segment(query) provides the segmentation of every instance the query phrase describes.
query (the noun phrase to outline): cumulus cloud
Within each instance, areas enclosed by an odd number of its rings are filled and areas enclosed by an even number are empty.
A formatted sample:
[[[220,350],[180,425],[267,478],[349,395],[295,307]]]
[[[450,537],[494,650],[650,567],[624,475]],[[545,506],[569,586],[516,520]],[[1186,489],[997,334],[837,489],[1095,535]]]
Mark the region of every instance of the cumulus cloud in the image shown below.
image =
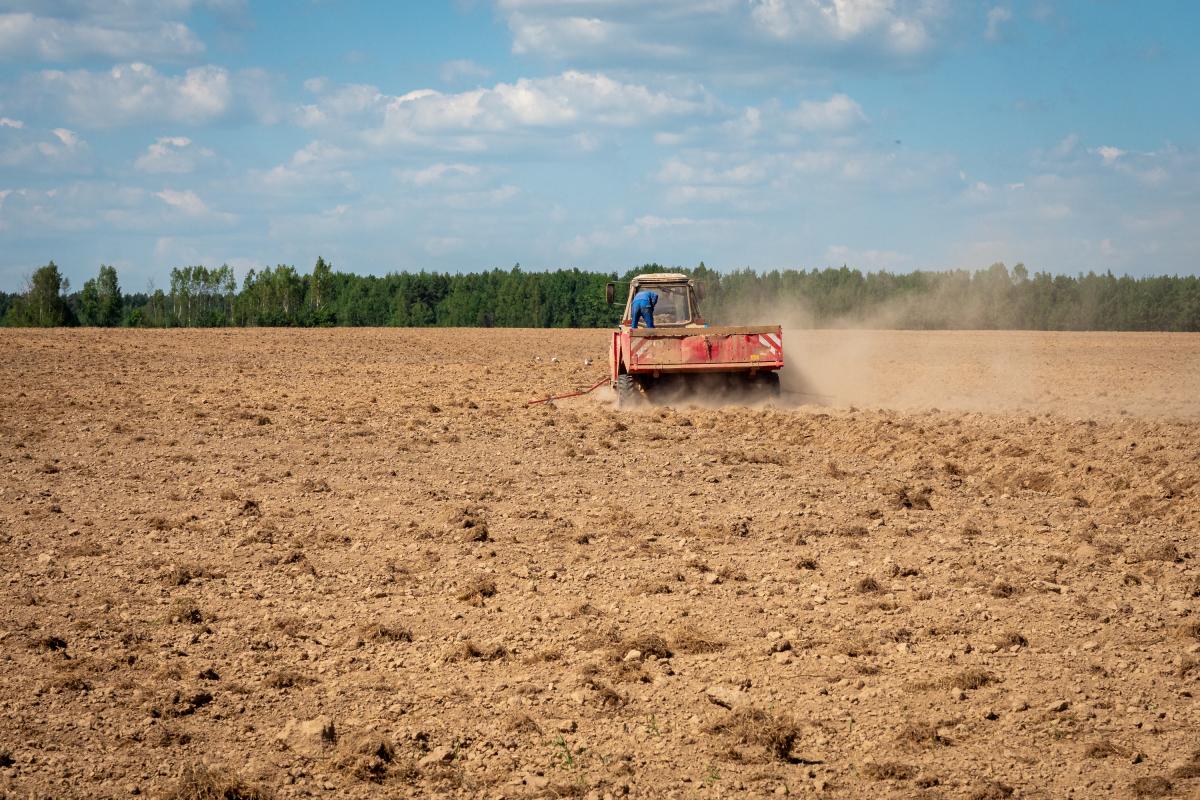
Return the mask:
[[[689,69],[720,63],[735,64],[751,73],[763,63],[777,65],[781,50],[793,61],[819,63],[836,54],[851,52],[887,60],[906,60],[932,50],[950,9],[947,0],[665,0],[649,4],[630,3],[623,0],[595,0],[591,2],[559,2],[555,0],[497,0],[497,6],[510,28],[513,52],[588,63],[603,63],[609,59],[638,59],[650,61],[674,61]]]
[[[171,59],[198,55],[204,51],[204,46],[186,25],[176,22],[160,22],[123,28],[108,26],[85,20],[66,20],[40,16],[30,13],[0,13],[0,59],[15,60],[68,61],[92,57],[119,59],[140,58]]]
[[[235,116],[251,117],[262,123],[271,124],[279,120],[279,110],[273,95],[275,85],[272,76],[257,68],[233,72],[221,66],[208,65],[190,68],[179,74],[170,74],[142,61],[112,66],[106,70],[47,70],[25,75],[12,93],[16,104],[67,117],[82,128],[102,128],[154,123],[204,124]]]
[[[148,64],[136,62],[115,66],[104,72],[46,70],[26,78],[26,88],[38,102],[55,105],[71,119],[82,126],[99,128],[158,121],[193,123],[211,122],[229,112],[234,98],[233,82],[227,69],[214,66],[195,67],[178,76],[163,74]]]
[[[928,27],[940,18],[942,11],[941,4],[926,2],[900,2],[896,0],[758,0],[751,3],[751,17],[760,30],[774,39],[818,45],[861,43],[878,48],[883,53],[903,56],[920,54],[931,47],[933,38]]]
[[[519,54],[536,54],[559,58],[599,52],[608,52],[625,56],[640,56],[654,58],[671,58],[685,55],[688,49],[685,45],[664,39],[640,35],[636,23],[601,18],[558,14],[564,6],[536,8],[536,4],[506,3],[511,8],[522,5],[523,9],[509,15],[508,20],[513,36],[513,52]]]
[[[41,171],[69,171],[85,165],[89,149],[88,143],[75,132],[65,128],[57,128],[47,131],[26,130],[23,125],[0,126],[12,132],[0,139],[0,166],[25,168]]]
[[[804,101],[789,117],[790,122],[804,131],[842,131],[864,122],[868,119],[859,104],[846,95],[838,93],[825,101]]]
[[[436,163],[421,169],[400,171],[397,175],[401,181],[419,187],[441,184],[461,177],[474,177],[480,174],[481,170],[479,166],[463,163]]]
[[[33,60],[64,62],[95,58],[104,58],[123,61],[139,59],[177,61],[197,57],[205,51],[205,46],[185,21],[196,9],[205,8],[227,19],[239,15],[244,7],[244,0],[122,0],[115,2],[100,0],[4,0],[0,5],[0,60]]]
[[[160,137],[136,160],[134,165],[137,170],[149,173],[165,173],[180,174],[192,172],[199,161],[213,157],[213,151],[207,148],[198,147],[187,137]]]
[[[177,209],[190,216],[201,216],[210,212],[207,206],[193,190],[180,190],[164,189],[154,195],[171,207]]]
[[[82,181],[58,186],[48,189],[15,189],[5,202],[5,214],[1,222],[8,225],[10,230],[41,235],[92,231],[102,227],[126,230],[155,224],[160,220],[147,212],[145,192],[141,189],[110,182]]]
[[[14,119],[7,117],[0,117],[0,127],[3,127],[16,129],[20,129],[24,128],[24,121]]]
[[[232,214],[212,210],[199,196],[196,192],[190,189],[179,190],[170,188],[166,188],[152,194],[171,210],[188,218],[203,219],[221,222],[231,222],[236,218]]]
[[[289,160],[264,172],[258,171],[251,172],[252,184],[257,191],[274,192],[291,192],[302,187],[312,188],[318,186],[349,188],[355,184],[355,179],[346,166],[359,159],[358,155],[338,146],[319,140],[314,140],[293,154]]]
[[[774,159],[759,159],[731,164],[711,158],[708,164],[700,165],[688,163],[678,158],[670,158],[662,165],[656,176],[658,182],[672,184],[750,185],[763,183],[769,178]]]
[[[324,78],[314,78],[306,81],[304,85],[309,92],[319,95],[318,102],[301,105],[294,115],[298,124],[304,127],[315,127],[332,122],[352,121],[368,115],[378,115],[387,99],[377,87],[361,84],[349,84],[331,88],[329,81]]]
[[[403,140],[424,134],[442,132],[500,132],[515,129],[560,127],[581,123],[609,126],[632,126],[654,118],[701,111],[704,101],[654,91],[642,85],[620,82],[602,74],[567,71],[558,76],[530,79],[522,78],[513,83],[500,83],[493,87],[454,94],[445,94],[431,90],[418,90],[389,100],[385,106],[383,125],[378,134],[383,139]]]
[[[575,130],[574,147],[585,150],[599,145],[595,129],[631,127],[654,124],[673,117],[710,113],[715,103],[702,89],[674,92],[652,89],[643,84],[621,81],[606,75],[572,70],[546,77],[528,78],[460,92],[445,92],[424,88],[397,95],[387,95],[374,86],[357,85],[331,86],[325,80],[309,80],[307,88],[318,95],[314,102],[297,108],[296,118],[304,125],[342,131],[375,146],[413,144],[457,151],[484,151],[500,139]]]
[[[666,216],[650,213],[636,217],[630,222],[611,227],[598,228],[587,233],[574,236],[561,245],[562,252],[572,259],[582,259],[596,253],[609,252],[633,246],[644,252],[653,250],[685,237],[689,242],[706,241],[725,237],[730,227],[730,221],[723,218],[705,218],[686,216]]]

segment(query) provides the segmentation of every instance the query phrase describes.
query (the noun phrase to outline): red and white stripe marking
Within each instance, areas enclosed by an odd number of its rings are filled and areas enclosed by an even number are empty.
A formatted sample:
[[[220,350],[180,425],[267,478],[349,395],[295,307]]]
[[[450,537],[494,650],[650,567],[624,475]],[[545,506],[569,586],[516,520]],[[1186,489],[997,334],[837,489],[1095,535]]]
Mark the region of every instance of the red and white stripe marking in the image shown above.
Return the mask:
[[[777,356],[781,354],[782,350],[782,343],[780,335],[772,333],[760,334],[758,338],[760,345],[770,350]]]

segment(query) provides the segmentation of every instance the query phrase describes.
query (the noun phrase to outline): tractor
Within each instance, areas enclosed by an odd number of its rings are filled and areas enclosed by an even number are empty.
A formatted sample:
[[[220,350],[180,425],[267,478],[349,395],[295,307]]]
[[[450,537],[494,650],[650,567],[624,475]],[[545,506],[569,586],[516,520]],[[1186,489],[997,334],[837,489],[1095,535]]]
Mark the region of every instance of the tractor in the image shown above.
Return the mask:
[[[773,398],[780,394],[779,370],[784,366],[781,326],[777,325],[738,326],[706,324],[700,310],[704,287],[683,274],[671,273],[641,274],[629,281],[624,312],[617,330],[613,331],[610,352],[611,383],[622,408],[641,402],[669,402],[693,398],[716,399]],[[659,298],[653,314],[654,327],[632,327],[632,304],[635,294],[646,289],[656,292]],[[611,306],[617,301],[617,283],[606,285],[606,300]]]

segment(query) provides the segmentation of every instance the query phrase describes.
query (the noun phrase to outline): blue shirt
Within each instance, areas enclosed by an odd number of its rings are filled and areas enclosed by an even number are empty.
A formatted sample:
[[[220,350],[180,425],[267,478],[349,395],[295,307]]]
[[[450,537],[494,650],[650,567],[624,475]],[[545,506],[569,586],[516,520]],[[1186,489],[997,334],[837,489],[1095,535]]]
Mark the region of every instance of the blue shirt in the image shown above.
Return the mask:
[[[659,295],[655,292],[648,290],[639,291],[633,298],[632,307],[637,308],[637,307],[653,309],[659,300]]]

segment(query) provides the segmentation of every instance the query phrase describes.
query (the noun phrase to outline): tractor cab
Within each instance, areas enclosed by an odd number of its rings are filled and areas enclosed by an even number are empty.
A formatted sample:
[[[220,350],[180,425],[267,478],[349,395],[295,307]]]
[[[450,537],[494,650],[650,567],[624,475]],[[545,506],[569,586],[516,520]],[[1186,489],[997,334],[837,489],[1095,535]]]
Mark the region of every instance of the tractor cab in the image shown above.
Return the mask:
[[[655,327],[704,327],[705,323],[699,308],[699,299],[704,295],[699,285],[685,275],[676,273],[653,273],[640,275],[630,281],[625,307],[620,323],[623,328],[632,325],[632,302],[635,295],[642,290],[654,291],[659,297],[654,313]],[[606,287],[606,298],[610,305],[616,301],[616,283],[608,283]]]

